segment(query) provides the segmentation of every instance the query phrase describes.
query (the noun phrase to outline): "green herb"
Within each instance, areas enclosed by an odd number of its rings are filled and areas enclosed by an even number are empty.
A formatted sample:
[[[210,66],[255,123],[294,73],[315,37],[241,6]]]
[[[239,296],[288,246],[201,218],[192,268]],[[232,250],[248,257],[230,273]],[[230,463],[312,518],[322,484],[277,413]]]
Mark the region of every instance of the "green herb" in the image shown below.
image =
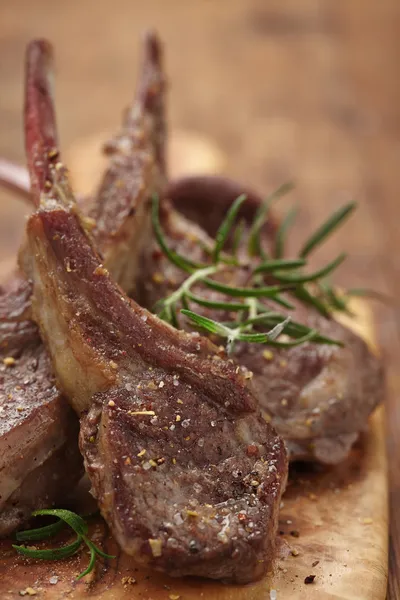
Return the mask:
[[[240,208],[243,203],[247,197],[243,194],[236,199],[231,206],[228,211],[224,220],[217,231],[215,245],[212,254],[212,259],[214,264],[217,264],[219,262],[220,254],[224,246],[238,214]]]
[[[205,263],[195,263],[169,248],[159,220],[159,201],[157,197],[153,198],[152,215],[153,226],[158,243],[166,258],[178,268],[187,273],[187,277],[179,287],[167,297],[157,303],[155,309],[160,317],[176,327],[180,326],[177,310],[189,319],[191,324],[227,340],[227,349],[231,352],[236,342],[262,343],[274,346],[287,347],[307,342],[342,345],[340,341],[332,339],[271,309],[262,301],[266,299],[289,310],[294,308],[290,301],[290,296],[315,309],[326,318],[330,317],[333,310],[347,311],[347,297],[339,295],[327,281],[327,277],[344,261],[346,255],[342,254],[323,267],[313,272],[306,272],[310,252],[315,249],[348,217],[355,207],[354,203],[348,204],[334,213],[304,244],[297,258],[284,258],[288,231],[294,222],[296,210],[290,210],[276,233],[273,259],[269,258],[262,246],[260,235],[269,213],[270,204],[292,188],[290,183],[279,188],[259,207],[254,220],[250,226],[246,245],[248,257],[238,257],[238,250],[245,233],[243,220],[236,224],[240,209],[247,198],[243,195],[238,197],[228,211],[226,216],[218,229],[214,243],[209,247],[201,246],[207,259]],[[223,311],[225,316],[219,321],[196,313],[191,309],[192,304],[216,311]],[[199,288],[207,288],[219,293],[222,297],[203,297]],[[236,320],[225,322],[226,315],[236,314]],[[239,286],[225,282],[242,280],[245,285]],[[265,333],[255,329],[261,326],[269,327]],[[283,341],[279,338],[283,332],[289,339]],[[232,241],[231,248],[227,250],[228,239]],[[234,270],[241,270],[241,277],[237,276]]]
[[[73,531],[77,534],[76,540],[70,544],[59,548],[38,550],[30,548],[25,546],[13,545],[13,547],[18,553],[30,558],[48,560],[58,560],[68,558],[77,552],[81,546],[82,542],[90,549],[90,559],[88,567],[76,578],[80,579],[93,570],[97,555],[102,557],[111,559],[116,557],[103,553],[88,537],[88,528],[87,524],[82,517],[68,510],[62,509],[44,509],[33,512],[31,516],[51,516],[59,519],[54,523],[40,528],[18,532],[16,535],[17,540],[22,542],[35,541],[40,541],[52,537],[58,533],[65,524],[69,525]]]
[[[242,240],[245,229],[245,221],[242,217],[239,222],[235,229],[233,234],[232,247],[232,254],[235,259],[236,259],[241,240]]]
[[[352,202],[342,207],[330,216],[306,242],[303,246],[300,252],[300,257],[304,258],[309,255],[311,251],[315,249],[319,245],[340,225],[344,222],[356,207],[356,203]]]
[[[249,233],[248,250],[249,256],[254,256],[265,257],[262,250],[261,237],[261,230],[267,220],[270,208],[273,202],[293,189],[293,183],[288,182],[282,185],[265,200],[260,206],[257,212]]]
[[[290,270],[304,266],[306,263],[306,259],[274,259],[268,260],[262,263],[256,267],[253,272],[256,274],[264,272],[273,272],[277,270]]]
[[[274,273],[274,277],[279,281],[286,283],[304,283],[318,280],[328,275],[340,265],[346,258],[346,254],[342,253],[333,261],[323,268],[313,273],[309,274],[299,274],[297,273],[285,275]]]
[[[182,314],[190,319],[192,324],[211,333],[227,339],[227,350],[228,354],[232,353],[235,342],[240,341],[244,342],[265,343],[272,343],[283,331],[286,324],[290,321],[290,316],[282,322],[275,326],[269,331],[265,333],[249,333],[245,330],[249,327],[245,323],[239,325],[234,328],[208,318],[200,315],[189,310],[182,309]]]
[[[205,265],[200,265],[192,262],[169,248],[165,242],[161,227],[159,220],[159,199],[157,195],[154,195],[152,205],[152,222],[155,235],[160,247],[169,260],[179,268],[189,273],[192,273],[194,269],[201,268]]]
[[[275,245],[275,257],[279,259],[284,255],[284,251],[286,239],[288,231],[293,224],[295,220],[297,213],[297,207],[293,207],[295,208],[290,209],[277,231]]]

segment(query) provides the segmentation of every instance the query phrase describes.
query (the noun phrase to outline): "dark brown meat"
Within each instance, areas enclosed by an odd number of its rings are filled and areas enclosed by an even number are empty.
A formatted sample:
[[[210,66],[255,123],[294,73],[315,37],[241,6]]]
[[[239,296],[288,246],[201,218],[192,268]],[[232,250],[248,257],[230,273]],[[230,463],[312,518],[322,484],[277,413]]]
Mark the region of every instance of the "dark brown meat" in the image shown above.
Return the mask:
[[[107,144],[105,149],[110,158],[110,163],[95,198],[94,206],[89,213],[95,227],[94,233],[97,246],[101,251],[104,261],[117,283],[128,292],[135,293],[131,287],[134,283],[138,260],[143,246],[151,234],[151,226],[149,212],[149,202],[154,194],[162,195],[166,185],[165,162],[165,141],[166,131],[165,108],[165,80],[162,69],[162,55],[160,43],[154,34],[148,34],[144,41],[144,56],[135,101],[127,112],[120,134]]]
[[[29,246],[24,263],[33,284],[33,313],[49,351],[59,384],[81,417],[80,445],[89,477],[101,511],[121,547],[140,562],[175,575],[190,574],[239,582],[251,581],[265,572],[273,556],[278,510],[287,475],[287,459],[283,442],[261,416],[254,398],[247,386],[246,374],[218,354],[217,348],[204,338],[178,331],[158,319],[129,299],[109,277],[85,232],[75,208],[64,167],[49,164],[46,184],[40,195],[41,207],[29,220],[27,230]],[[66,270],[66,263],[75,265],[73,270]]]
[[[189,176],[170,181],[166,193],[166,197],[171,199],[176,210],[192,222],[198,224],[210,237],[215,238],[218,227],[224,218],[228,210],[236,198],[245,193],[247,200],[241,207],[238,217],[244,218],[246,222],[251,222],[262,200],[260,196],[247,186],[225,177],[217,176]],[[263,227],[263,235],[265,240],[272,241],[276,232],[277,224],[275,217],[270,215],[270,217]]]
[[[6,534],[26,520],[33,509],[48,506],[65,497],[65,492],[74,486],[83,470],[77,443],[78,424],[75,415],[56,388],[48,355],[41,341],[36,325],[29,320],[31,307],[31,283],[17,273],[0,291],[0,357],[8,362],[0,367],[0,457],[0,535]],[[146,38],[144,58],[137,97],[126,120],[118,140],[120,147],[115,149],[92,211],[99,223],[93,234],[103,253],[104,264],[122,284],[133,283],[136,264],[132,259],[127,269],[126,258],[138,252],[149,228],[148,205],[151,192],[161,193],[164,185],[163,134],[163,93],[160,53],[157,40],[151,35]],[[49,160],[57,169],[58,155],[53,103],[49,87],[51,48],[46,42],[32,42],[27,51],[26,122],[27,144],[34,195],[45,184]],[[0,178],[9,181],[12,187],[27,191],[21,169],[10,170],[10,165],[3,162],[0,166]],[[92,217],[82,219],[86,228],[93,230],[94,221]],[[65,268],[70,272],[75,268],[72,261],[66,261]]]
[[[33,510],[50,506],[62,500],[78,480],[83,471],[83,466],[77,443],[78,421],[65,400],[56,388],[49,358],[41,341],[35,324],[23,319],[23,308],[27,295],[27,290],[9,282],[9,289],[2,288],[0,292],[0,468],[0,536],[7,535],[29,517]],[[20,306],[13,301],[7,313],[3,313],[12,297],[20,299]]]
[[[344,347],[308,343],[288,349],[280,349],[265,353],[265,347],[255,344],[241,344],[236,346],[235,361],[253,372],[253,384],[265,415],[287,442],[291,459],[311,459],[330,464],[336,464],[345,458],[360,432],[367,427],[368,417],[383,398],[383,371],[381,363],[360,337],[333,319],[325,318],[299,304],[293,314],[294,319],[345,343]],[[169,246],[181,254],[199,262],[207,262],[207,256],[197,242],[212,248],[212,241],[207,234],[215,234],[216,225],[208,222],[204,215],[219,213],[215,207],[219,205],[219,193],[224,207],[243,191],[238,187],[234,188],[232,182],[224,188],[223,180],[190,178],[170,187],[168,197],[175,203],[175,190],[179,190],[177,204],[196,220],[190,221],[164,204],[162,219]],[[151,309],[161,299],[174,291],[187,276],[166,259],[154,239],[152,244],[146,247],[137,285],[139,303]],[[211,318],[221,320],[221,313],[196,306],[195,310]],[[225,300],[220,294],[203,288],[199,294],[209,299]],[[232,284],[243,285],[243,273],[235,269]],[[198,222],[207,226],[207,233],[199,227]],[[254,217],[254,194],[250,206]]]

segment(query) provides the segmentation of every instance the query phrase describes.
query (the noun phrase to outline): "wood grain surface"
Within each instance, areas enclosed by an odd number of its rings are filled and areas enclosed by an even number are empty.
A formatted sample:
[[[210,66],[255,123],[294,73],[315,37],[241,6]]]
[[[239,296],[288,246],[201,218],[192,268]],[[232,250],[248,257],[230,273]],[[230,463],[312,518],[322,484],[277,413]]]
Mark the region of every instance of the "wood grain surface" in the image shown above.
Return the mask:
[[[340,248],[348,250],[350,257],[336,278],[341,284],[352,287],[369,286],[400,299],[398,206],[400,103],[398,64],[400,45],[400,5],[398,0],[354,0],[350,2],[334,0],[267,0],[168,0],[91,0],[51,3],[45,0],[1,0],[0,5],[0,153],[12,159],[24,161],[21,114],[23,98],[23,57],[25,45],[32,37],[45,36],[55,42],[57,67],[57,97],[62,146],[68,153],[84,139],[91,139],[118,126],[122,107],[129,102],[136,72],[139,36],[145,27],[156,27],[165,40],[170,84],[170,127],[185,138],[207,140],[219,160],[219,170],[248,182],[266,193],[284,180],[295,178],[296,191],[280,205],[281,212],[296,201],[300,207],[298,226],[293,232],[293,247],[336,205],[353,197],[361,204],[357,215],[314,259],[320,264]],[[400,352],[400,310],[377,305],[375,313],[379,339],[387,367],[387,446],[390,459],[391,537],[388,599],[400,600],[400,372],[397,365]],[[11,263],[20,239],[26,208],[9,193],[0,192],[0,255]]]

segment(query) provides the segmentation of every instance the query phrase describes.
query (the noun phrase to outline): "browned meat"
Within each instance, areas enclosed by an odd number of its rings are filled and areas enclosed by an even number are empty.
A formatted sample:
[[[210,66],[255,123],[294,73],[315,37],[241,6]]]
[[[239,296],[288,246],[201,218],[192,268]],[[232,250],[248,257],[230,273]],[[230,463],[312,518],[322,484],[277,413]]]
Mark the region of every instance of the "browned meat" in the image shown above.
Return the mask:
[[[134,282],[141,249],[151,234],[151,227],[149,215],[149,202],[153,194],[162,194],[166,184],[165,165],[165,82],[162,70],[162,60],[160,43],[154,34],[147,34],[144,44],[144,58],[135,101],[127,112],[120,135],[108,143],[105,150],[110,157],[110,165],[104,176],[95,198],[94,206],[89,213],[95,225],[95,240],[102,253],[104,261],[116,281],[127,291],[134,292],[131,288]]]
[[[189,176],[170,181],[165,195],[172,200],[175,208],[184,216],[192,222],[198,224],[210,237],[215,238],[218,226],[224,218],[227,211],[238,196],[245,194],[247,198],[246,203],[241,206],[239,217],[250,223],[263,199],[250,188],[226,177],[216,176]],[[263,228],[264,241],[273,241],[276,230],[277,224],[274,216],[270,216]]]
[[[12,289],[13,282],[9,282],[9,289],[0,289],[0,475],[0,535],[7,535],[29,517],[34,509],[48,507],[63,499],[78,480],[83,471],[82,461],[77,444],[78,422],[75,416],[55,386],[50,360],[41,341],[35,324],[24,319],[20,310],[26,299],[26,289]],[[20,303],[13,302],[5,314],[3,312],[12,298],[11,292]]]
[[[33,313],[49,351],[59,384],[81,417],[80,445],[89,477],[101,511],[121,547],[140,562],[175,575],[191,574],[240,582],[250,581],[264,573],[272,559],[279,506],[287,475],[287,460],[283,442],[261,416],[254,398],[247,387],[246,374],[218,354],[218,350],[205,338],[178,331],[158,319],[125,296],[106,271],[88,238],[73,202],[65,170],[60,164],[48,163],[46,183],[40,193],[41,208],[29,219],[27,230],[29,247],[24,262],[28,277],[33,281]],[[66,270],[66,264],[74,264],[74,269]]]
[[[383,398],[383,372],[381,363],[362,339],[333,319],[325,318],[299,304],[293,314],[294,319],[345,343],[344,347],[308,343],[288,349],[280,349],[264,355],[265,347],[254,344],[241,344],[236,347],[234,359],[254,373],[254,387],[265,415],[287,442],[291,459],[312,459],[329,464],[336,464],[345,458],[354,442],[367,425],[369,415]],[[199,262],[207,262],[207,256],[196,241],[212,248],[208,234],[215,235],[216,225],[208,221],[204,215],[213,214],[223,218],[224,211],[219,211],[217,206],[228,206],[243,190],[231,183],[225,185],[223,180],[210,178],[189,178],[172,185],[167,196],[196,221],[190,221],[164,204],[163,225],[170,246],[181,254]],[[138,282],[138,301],[144,306],[150,308],[180,285],[187,275],[170,263],[158,248],[157,242],[153,241],[145,250]],[[196,310],[209,317],[221,320],[221,314],[196,306]],[[219,294],[203,288],[199,294],[210,299],[223,299]],[[234,284],[242,285],[243,272],[233,269]],[[245,217],[254,216],[254,195],[251,195],[250,210]],[[201,230],[198,223],[205,225],[209,231]],[[267,241],[271,233],[266,230]]]
[[[73,487],[83,471],[77,443],[78,424],[75,416],[55,387],[50,362],[35,325],[29,320],[31,307],[31,283],[17,273],[0,291],[0,344],[1,358],[12,364],[3,364],[0,368],[0,457],[0,535],[6,534],[23,522],[33,509],[49,505],[65,497],[65,491]],[[122,284],[132,283],[136,266],[133,259],[127,268],[126,257],[139,252],[149,227],[147,207],[151,192],[162,192],[164,181],[162,113],[163,91],[158,41],[152,35],[145,40],[145,51],[137,98],[132,107],[118,139],[119,147],[115,149],[92,212],[98,221],[98,226],[93,233],[104,255],[104,264]],[[53,104],[48,81],[50,70],[51,49],[46,42],[33,42],[28,49],[27,58],[26,121],[27,143],[34,193],[44,185],[49,161],[57,167],[58,156]],[[23,169],[10,170],[10,165],[3,162],[0,166],[0,179],[8,181],[12,187],[28,191],[24,182]],[[93,230],[94,218],[84,218],[85,227]],[[70,272],[74,269],[74,263],[68,260],[64,267]],[[62,472],[58,469],[62,460]],[[117,188],[120,194],[112,193]]]

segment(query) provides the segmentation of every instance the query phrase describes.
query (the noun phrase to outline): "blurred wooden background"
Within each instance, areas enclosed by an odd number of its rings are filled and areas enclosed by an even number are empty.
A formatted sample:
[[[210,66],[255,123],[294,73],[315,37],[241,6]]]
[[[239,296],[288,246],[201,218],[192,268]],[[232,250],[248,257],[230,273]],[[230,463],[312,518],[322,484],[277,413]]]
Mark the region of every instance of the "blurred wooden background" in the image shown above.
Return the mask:
[[[133,91],[138,59],[138,42],[145,27],[156,27],[165,42],[170,88],[169,123],[174,135],[172,165],[174,173],[199,168],[227,173],[266,193],[289,178],[297,181],[296,191],[279,205],[279,212],[296,202],[301,207],[297,226],[293,233],[293,246],[337,205],[355,197],[361,206],[351,222],[316,256],[316,264],[332,257],[338,248],[348,250],[350,257],[337,276],[338,282],[351,287],[369,286],[400,299],[400,236],[398,198],[400,162],[400,3],[396,0],[285,0],[73,0],[64,3],[45,0],[0,0],[0,154],[24,163],[22,120],[24,49],[32,37],[45,36],[55,44],[57,71],[57,107],[62,145],[78,184],[98,177],[97,164],[92,155],[98,139],[118,126],[122,108],[128,104]],[[389,600],[400,599],[400,406],[397,398],[400,392],[400,311],[376,305],[380,341],[388,370],[388,443],[392,500]],[[12,261],[19,241],[27,208],[10,194],[0,190],[0,257]],[[82,164],[88,165],[88,172],[82,174]]]

